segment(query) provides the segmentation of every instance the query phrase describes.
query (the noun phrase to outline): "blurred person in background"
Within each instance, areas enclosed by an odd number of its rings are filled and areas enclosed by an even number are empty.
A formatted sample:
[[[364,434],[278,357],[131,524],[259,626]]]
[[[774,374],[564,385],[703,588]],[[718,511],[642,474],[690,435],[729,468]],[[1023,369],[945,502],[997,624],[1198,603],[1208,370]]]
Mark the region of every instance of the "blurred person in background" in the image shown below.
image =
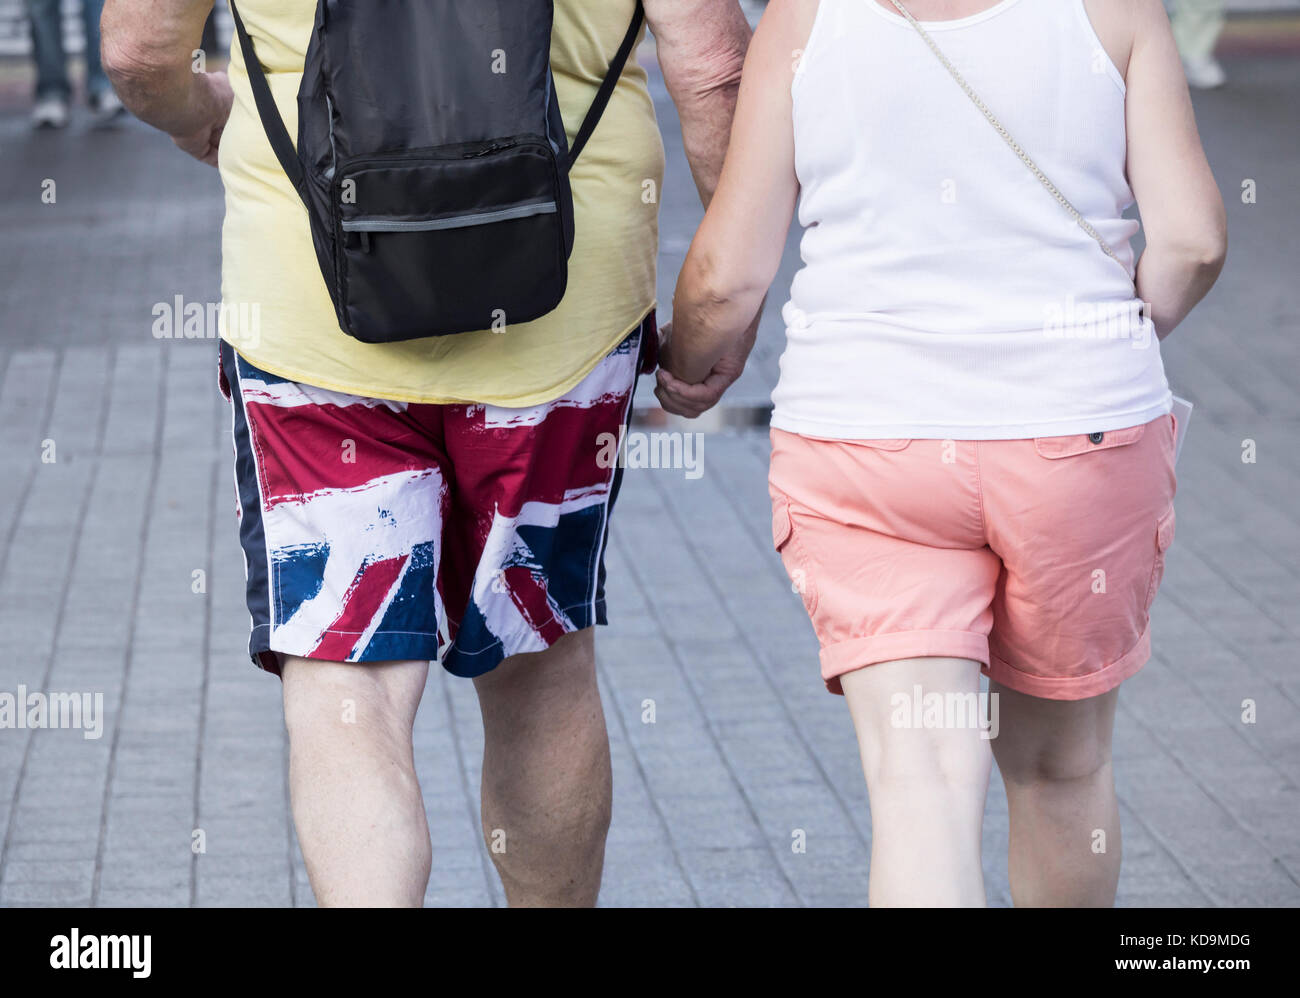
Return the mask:
[[[1226,0],[1172,0],[1171,19],[1173,33],[1183,64],[1188,83],[1192,86],[1203,89],[1217,88],[1226,82],[1226,75],[1221,65],[1214,56],[1214,50],[1226,21]]]
[[[32,120],[36,128],[62,128],[68,124],[72,88],[68,74],[60,0],[27,0],[37,78]],[[121,117],[124,109],[102,68],[100,57],[100,22],[104,0],[82,0],[81,11],[85,37],[86,98],[98,124],[107,124]]]

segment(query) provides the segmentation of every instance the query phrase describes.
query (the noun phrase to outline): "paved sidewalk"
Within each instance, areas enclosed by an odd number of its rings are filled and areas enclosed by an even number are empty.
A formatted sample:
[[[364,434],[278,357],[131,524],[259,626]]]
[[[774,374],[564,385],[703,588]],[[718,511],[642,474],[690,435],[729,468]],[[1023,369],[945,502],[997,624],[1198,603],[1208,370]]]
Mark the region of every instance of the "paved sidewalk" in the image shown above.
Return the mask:
[[[167,140],[133,124],[117,132],[32,135],[17,113],[0,115],[0,233],[0,690],[103,691],[104,736],[86,740],[79,731],[0,730],[0,905],[311,905],[288,811],[280,684],[248,665],[226,405],[215,390],[216,343],[156,340],[151,333],[155,303],[217,300],[221,196],[215,173],[176,154]],[[1294,179],[1300,160],[1290,107],[1300,76],[1294,61],[1232,62],[1233,87],[1197,100],[1203,129],[1229,207],[1233,247],[1220,289],[1166,348],[1172,383],[1198,404],[1180,470],[1178,535],[1154,614],[1156,656],[1122,696],[1115,749],[1126,840],[1121,905],[1294,905],[1300,902],[1300,681],[1295,670],[1300,539],[1297,372]],[[613,748],[616,800],[602,903],[609,905],[852,905],[864,903],[871,823],[844,701],[822,691],[811,628],[771,546],[762,430],[708,432],[701,479],[666,470],[628,471],[609,550],[611,625],[598,638],[599,666]],[[503,896],[479,841],[477,791],[483,737],[471,686],[434,670],[417,721],[416,753],[435,846],[429,904],[500,905]],[[673,170],[665,185],[661,295],[665,302],[698,214],[669,105],[655,79]],[[797,260],[791,244],[753,363],[731,404],[764,404],[780,350],[779,303]],[[984,831],[989,901],[1006,906],[1006,800],[995,777]],[[1246,177],[1258,182],[1259,204],[1244,206],[1234,194]],[[43,180],[57,182],[57,203],[41,203]],[[1256,444],[1257,463],[1240,460],[1246,440]],[[807,853],[791,848],[802,829]],[[207,851],[191,851],[197,829]]]

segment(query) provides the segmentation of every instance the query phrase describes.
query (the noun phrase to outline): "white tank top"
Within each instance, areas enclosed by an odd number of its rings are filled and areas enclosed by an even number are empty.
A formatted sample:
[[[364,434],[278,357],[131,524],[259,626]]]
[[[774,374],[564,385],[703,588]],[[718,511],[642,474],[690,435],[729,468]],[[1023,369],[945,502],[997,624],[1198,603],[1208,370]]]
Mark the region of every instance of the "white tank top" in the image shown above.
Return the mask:
[[[1027,169],[902,17],[869,0],[823,0],[793,82],[793,117],[803,268],[795,275],[786,307],[787,344],[774,396],[773,426],[805,435],[849,439],[896,438],[1006,439],[1105,431],[1145,422],[1171,410],[1171,397],[1153,328],[1135,299],[1131,239],[1139,224],[1121,216],[1134,200],[1125,175],[1124,83],[1093,30],[1081,0],[1005,0],[975,16],[923,26],[1011,134],[1114,250],[1122,264],[1107,256]]]

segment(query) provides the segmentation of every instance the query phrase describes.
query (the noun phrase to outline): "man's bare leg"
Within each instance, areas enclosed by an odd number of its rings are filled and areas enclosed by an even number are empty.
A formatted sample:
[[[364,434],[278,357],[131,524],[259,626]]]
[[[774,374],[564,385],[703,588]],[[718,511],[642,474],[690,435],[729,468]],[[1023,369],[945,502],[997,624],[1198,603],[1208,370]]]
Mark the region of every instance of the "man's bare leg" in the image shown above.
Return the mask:
[[[595,672],[593,629],[567,634],[546,651],[512,656],[475,682],[484,723],[485,743],[482,782],[482,815],[485,840],[500,875],[511,907],[552,906],[594,906],[598,895],[611,810],[612,780],[608,740]]]
[[[322,906],[421,907],[431,862],[431,842],[413,758],[412,727],[427,675],[428,662],[400,662],[353,664],[313,661],[285,655],[283,670],[285,715],[290,739],[290,784],[292,808],[301,850],[317,902]]]

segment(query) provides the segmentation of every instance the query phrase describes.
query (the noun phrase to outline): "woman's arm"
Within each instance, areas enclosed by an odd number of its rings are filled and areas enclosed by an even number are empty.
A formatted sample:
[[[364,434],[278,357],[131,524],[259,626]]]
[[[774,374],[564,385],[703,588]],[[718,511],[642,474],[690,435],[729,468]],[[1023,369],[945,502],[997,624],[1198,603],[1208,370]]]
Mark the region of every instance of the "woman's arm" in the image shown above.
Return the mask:
[[[670,375],[687,384],[702,383],[719,360],[740,346],[777,271],[797,196],[790,88],[800,49],[806,41],[817,9],[817,0],[772,0],[757,30],[746,57],[731,137],[717,191],[694,238],[678,280],[674,298],[672,331],[661,362]]]
[[[1128,65],[1126,107],[1129,181],[1139,206],[1147,244],[1137,266],[1137,296],[1149,305],[1158,337],[1165,338],[1213,286],[1223,266],[1227,243],[1224,205],[1201,144],[1183,71],[1162,0],[1136,0],[1130,9],[1134,22],[1133,46]]]

